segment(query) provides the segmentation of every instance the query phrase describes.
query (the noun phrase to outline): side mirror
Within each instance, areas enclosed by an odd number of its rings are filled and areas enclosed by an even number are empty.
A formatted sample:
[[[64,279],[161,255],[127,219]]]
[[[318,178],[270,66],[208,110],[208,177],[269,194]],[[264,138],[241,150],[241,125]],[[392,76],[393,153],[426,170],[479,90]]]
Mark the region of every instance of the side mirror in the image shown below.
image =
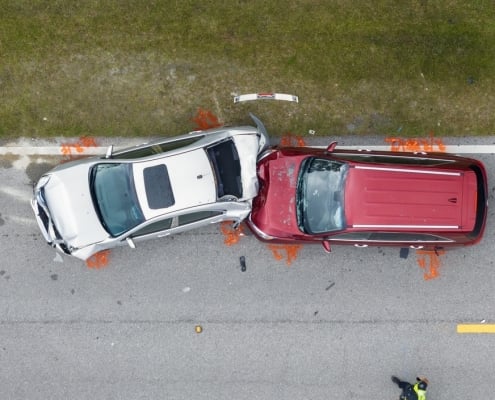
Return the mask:
[[[107,149],[105,157],[106,159],[111,158],[113,151],[113,145],[110,145]]]
[[[333,142],[331,142],[328,146],[326,150],[328,152],[333,152],[333,151],[337,145],[337,142],[335,141]]]
[[[330,253],[331,251],[331,246],[330,241],[326,240],[323,240],[322,243],[324,249],[326,253]]]
[[[134,242],[131,237],[128,237],[127,236],[126,241],[130,248],[135,249],[136,247],[136,246]]]

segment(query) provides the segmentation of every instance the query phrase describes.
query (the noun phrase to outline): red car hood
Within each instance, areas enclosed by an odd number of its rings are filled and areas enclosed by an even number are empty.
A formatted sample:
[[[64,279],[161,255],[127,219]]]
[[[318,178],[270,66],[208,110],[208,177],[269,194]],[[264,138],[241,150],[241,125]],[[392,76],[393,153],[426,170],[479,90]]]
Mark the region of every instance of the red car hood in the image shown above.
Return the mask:
[[[476,215],[476,200],[477,186],[475,173],[471,171],[460,171],[451,170],[381,167],[354,166],[350,169],[347,178],[345,196],[345,207],[346,221],[349,228],[362,229],[433,231],[431,230],[456,231],[470,231],[474,227]]]
[[[278,153],[278,158],[263,160],[258,164],[258,174],[260,182],[260,190],[258,196],[254,199],[251,217],[251,222],[265,233],[271,235],[278,237],[286,237],[294,235],[302,235],[298,228],[295,203],[296,197],[297,180],[302,160],[308,155],[284,157],[282,153]]]

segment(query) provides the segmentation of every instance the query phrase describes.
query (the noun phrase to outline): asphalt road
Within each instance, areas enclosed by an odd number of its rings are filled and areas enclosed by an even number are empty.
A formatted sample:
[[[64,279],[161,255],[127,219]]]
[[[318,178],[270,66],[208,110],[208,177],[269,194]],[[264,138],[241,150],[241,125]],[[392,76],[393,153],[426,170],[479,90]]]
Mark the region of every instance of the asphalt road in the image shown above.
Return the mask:
[[[104,268],[89,268],[80,261],[57,255],[43,240],[29,206],[32,182],[59,159],[32,157],[22,162],[3,155],[0,161],[0,366],[0,399],[342,399],[398,399],[399,391],[390,380],[392,373],[412,381],[418,373],[430,378],[429,399],[491,399],[495,383],[494,334],[456,334],[456,324],[474,322],[495,323],[495,279],[493,255],[495,215],[491,209],[484,239],[478,246],[450,251],[437,258],[412,252],[402,259],[398,249],[334,247],[332,255],[325,254],[319,245],[293,250],[293,258],[288,266],[287,248],[272,250],[247,233],[230,247],[218,226],[127,248],[112,251]],[[480,155],[489,172],[490,193],[493,193],[495,156]],[[239,257],[245,256],[247,269],[241,272]],[[199,324],[203,332],[194,331]]]

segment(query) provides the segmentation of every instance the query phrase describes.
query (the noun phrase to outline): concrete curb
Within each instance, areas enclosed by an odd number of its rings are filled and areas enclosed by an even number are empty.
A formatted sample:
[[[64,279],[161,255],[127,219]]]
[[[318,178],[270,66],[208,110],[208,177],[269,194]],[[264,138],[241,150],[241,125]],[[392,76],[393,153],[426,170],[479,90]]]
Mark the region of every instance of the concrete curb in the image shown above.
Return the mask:
[[[0,156],[4,155],[25,156],[63,156],[69,154],[73,156],[82,155],[80,156],[103,155],[106,153],[107,146],[89,147],[78,146],[77,150],[71,149],[70,153],[67,153],[63,146],[0,146]],[[445,145],[441,151],[444,152],[458,154],[495,154],[495,145]],[[337,147],[341,149],[358,149],[365,150],[386,151],[391,150],[391,146],[377,145],[356,145],[348,146],[345,145]],[[430,152],[439,152],[437,148]],[[316,147],[326,147],[324,146],[313,146]]]

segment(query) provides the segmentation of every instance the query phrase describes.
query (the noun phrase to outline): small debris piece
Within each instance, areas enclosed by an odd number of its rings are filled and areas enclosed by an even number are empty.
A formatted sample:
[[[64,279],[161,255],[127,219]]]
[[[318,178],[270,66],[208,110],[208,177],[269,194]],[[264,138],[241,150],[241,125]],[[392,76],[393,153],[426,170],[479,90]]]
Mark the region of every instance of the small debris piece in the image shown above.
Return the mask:
[[[400,258],[403,259],[407,259],[409,255],[409,248],[401,248],[400,251]]]
[[[245,258],[246,257],[242,256],[240,258],[241,271],[244,272],[246,271],[246,265]]]
[[[256,93],[244,94],[238,95],[234,97],[234,103],[237,103],[245,101],[262,100],[279,100],[299,103],[298,96],[290,94],[278,93],[269,93]]]
[[[329,286],[324,289],[327,291],[332,288],[335,284],[335,282],[331,282]]]
[[[195,328],[195,332],[199,334],[200,333],[202,333],[203,329],[201,325],[196,325]]]

